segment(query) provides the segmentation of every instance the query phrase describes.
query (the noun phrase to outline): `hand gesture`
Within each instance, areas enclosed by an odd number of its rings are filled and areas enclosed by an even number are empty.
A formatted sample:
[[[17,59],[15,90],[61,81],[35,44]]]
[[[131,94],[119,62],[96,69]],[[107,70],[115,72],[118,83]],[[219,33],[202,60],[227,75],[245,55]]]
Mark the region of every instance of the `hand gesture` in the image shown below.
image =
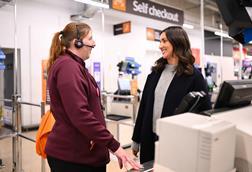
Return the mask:
[[[118,162],[121,170],[124,166],[128,171],[129,167],[128,169],[128,164],[135,170],[139,170],[142,166],[131,158],[131,157],[128,156],[130,155],[127,155],[126,151],[120,147],[119,147],[117,151],[113,154],[118,158]]]

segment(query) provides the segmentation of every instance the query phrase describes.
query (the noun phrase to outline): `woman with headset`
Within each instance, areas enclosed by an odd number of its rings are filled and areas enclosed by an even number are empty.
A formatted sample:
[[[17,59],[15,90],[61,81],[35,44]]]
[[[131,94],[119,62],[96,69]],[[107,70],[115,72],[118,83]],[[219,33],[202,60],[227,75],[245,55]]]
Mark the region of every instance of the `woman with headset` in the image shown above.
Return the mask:
[[[92,50],[95,46],[95,42],[92,37],[92,30],[86,23],[68,23],[61,32],[57,32],[53,38],[50,50],[50,56],[48,62],[48,83],[50,98],[50,107],[56,121],[54,126],[48,138],[46,146],[46,151],[48,162],[52,172],[106,172],[106,165],[109,161],[109,150],[118,158],[120,168],[128,164],[135,169],[139,169],[140,165],[131,159],[121,147],[119,142],[115,140],[112,134],[106,129],[104,117],[100,100],[100,91],[94,79],[90,74],[85,66],[85,62],[90,56]]]

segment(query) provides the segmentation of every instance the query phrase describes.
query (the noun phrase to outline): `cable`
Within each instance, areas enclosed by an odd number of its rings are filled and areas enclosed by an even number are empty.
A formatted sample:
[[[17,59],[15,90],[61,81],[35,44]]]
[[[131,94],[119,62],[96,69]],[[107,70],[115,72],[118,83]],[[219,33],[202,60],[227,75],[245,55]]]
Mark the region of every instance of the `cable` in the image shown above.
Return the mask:
[[[199,101],[201,97],[200,95],[197,95],[197,100],[196,101],[188,111],[189,112],[193,112],[191,111],[195,108]]]

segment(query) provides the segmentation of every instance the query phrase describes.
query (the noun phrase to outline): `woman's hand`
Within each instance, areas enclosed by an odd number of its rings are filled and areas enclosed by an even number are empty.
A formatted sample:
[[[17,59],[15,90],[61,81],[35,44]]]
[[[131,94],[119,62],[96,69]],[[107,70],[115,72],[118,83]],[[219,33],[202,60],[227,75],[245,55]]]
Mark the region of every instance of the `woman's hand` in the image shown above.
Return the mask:
[[[128,156],[130,155],[127,155],[126,151],[120,147],[119,147],[117,151],[113,153],[115,154],[118,159],[118,162],[121,170],[124,166],[127,170],[131,168],[128,168],[128,164],[135,170],[139,170],[141,168],[143,167],[139,164],[139,163],[135,161],[130,157]]]

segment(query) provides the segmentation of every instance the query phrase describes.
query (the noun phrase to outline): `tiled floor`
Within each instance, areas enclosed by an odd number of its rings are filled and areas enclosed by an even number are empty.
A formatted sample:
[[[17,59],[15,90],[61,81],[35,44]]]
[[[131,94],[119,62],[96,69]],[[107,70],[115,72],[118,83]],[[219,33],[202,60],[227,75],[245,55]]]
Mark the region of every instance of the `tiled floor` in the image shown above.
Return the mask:
[[[41,170],[41,160],[39,156],[35,153],[35,143],[32,142],[25,139],[22,139],[22,163],[23,171],[26,172],[40,172]],[[11,172],[12,170],[12,138],[8,138],[0,140],[0,157],[3,161],[6,167],[2,169],[0,169],[0,172]],[[107,165],[107,172],[122,172],[127,170],[125,169],[120,170],[115,156],[111,158],[111,162]],[[28,132],[23,133],[29,137],[34,139],[36,134],[36,131],[32,131]],[[46,172],[50,172],[47,162],[46,163]],[[133,156],[130,149],[126,151]]]

